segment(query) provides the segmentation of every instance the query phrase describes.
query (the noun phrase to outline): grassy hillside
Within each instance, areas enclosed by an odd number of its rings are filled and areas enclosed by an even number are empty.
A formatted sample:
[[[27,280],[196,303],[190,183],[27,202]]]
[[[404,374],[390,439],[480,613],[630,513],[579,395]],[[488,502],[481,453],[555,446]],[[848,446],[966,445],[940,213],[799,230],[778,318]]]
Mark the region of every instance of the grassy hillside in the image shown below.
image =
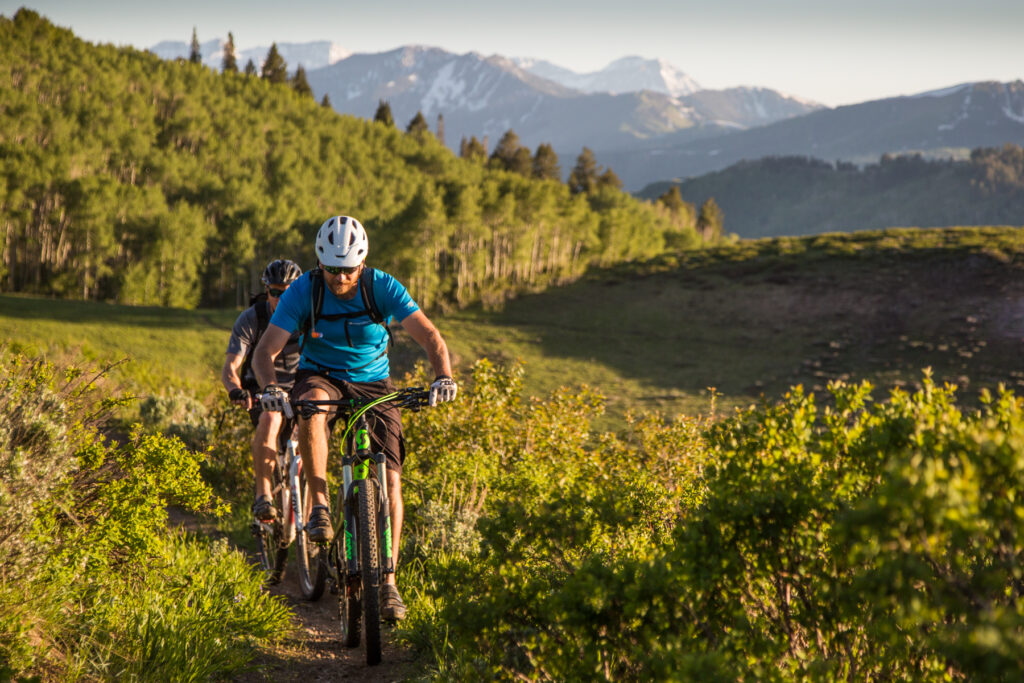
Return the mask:
[[[205,309],[194,310],[109,304],[99,302],[71,301],[21,295],[0,295],[0,338],[27,355],[41,354],[54,359],[80,356],[92,361],[111,362],[125,361],[112,371],[113,378],[130,390],[143,395],[157,395],[181,391],[205,396],[219,381],[219,373],[228,336],[237,313],[233,311]]]
[[[922,367],[932,366],[938,379],[951,381],[970,391],[1002,382],[1020,384],[1019,343],[1024,334],[1024,286],[1020,281],[1024,233],[1014,228],[948,230],[897,230],[797,239],[760,240],[631,267],[593,272],[587,281],[511,302],[502,313],[467,312],[446,318],[446,324],[475,355],[499,348],[502,356],[526,358],[534,386],[548,388],[577,379],[593,383],[610,395],[612,408],[643,407],[690,413],[708,408],[708,386],[724,394],[719,404],[738,405],[764,395],[777,395],[796,382],[815,390],[838,378],[866,378],[886,386],[914,380]]]
[[[642,197],[657,198],[675,183],[683,199],[698,205],[713,196],[725,214],[725,231],[748,238],[884,228],[894,226],[939,226],[1019,224],[1024,216],[1024,149],[1012,144],[999,149],[975,149],[968,161],[929,160],[918,157],[883,157],[881,162],[860,168],[848,163],[833,163],[804,157],[772,157],[738,163],[722,171],[674,183],[653,183],[637,194]]]
[[[820,390],[833,378],[867,378],[883,386],[917,381],[922,367],[932,367],[938,380],[958,384],[971,396],[982,386],[1024,386],[1019,346],[1024,334],[1024,232],[1015,228],[968,228],[943,230],[895,230],[753,241],[611,269],[595,270],[578,283],[510,301],[500,312],[476,308],[434,317],[463,371],[480,356],[527,363],[526,392],[539,395],[561,385],[590,384],[608,396],[612,424],[628,409],[657,409],[672,413],[706,412],[710,408],[710,386],[719,392],[718,406],[725,409],[779,394],[795,382]],[[143,308],[5,296],[0,297],[0,338],[46,350],[81,348],[94,357],[136,359],[120,372],[143,392],[162,393],[169,387],[191,389],[203,394],[214,388],[234,311]],[[393,363],[397,372],[410,368],[424,354],[400,333]]]

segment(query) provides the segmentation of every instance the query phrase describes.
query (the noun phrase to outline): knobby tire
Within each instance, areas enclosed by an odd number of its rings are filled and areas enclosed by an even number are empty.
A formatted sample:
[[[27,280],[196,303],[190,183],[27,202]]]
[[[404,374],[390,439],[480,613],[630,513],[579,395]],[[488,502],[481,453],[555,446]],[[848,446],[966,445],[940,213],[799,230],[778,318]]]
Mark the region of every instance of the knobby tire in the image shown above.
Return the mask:
[[[296,543],[298,575],[301,590],[305,598],[310,601],[318,601],[324,592],[326,580],[325,552],[319,545],[308,540],[304,523],[302,532],[296,535]],[[309,511],[310,491],[303,471],[299,476],[299,491],[292,493],[299,502],[297,506],[304,521],[308,520]]]
[[[380,592],[380,577],[381,573],[377,515],[378,497],[376,480],[367,479],[360,482],[357,494],[358,515],[360,520],[359,547],[360,564],[362,579],[362,605],[367,665],[375,665],[380,663],[382,654]]]
[[[361,641],[361,618],[362,614],[361,603],[362,586],[360,577],[355,581],[351,581],[348,572],[347,558],[349,549],[348,536],[344,531],[344,513],[339,528],[340,534],[339,541],[335,546],[339,554],[334,558],[339,580],[339,616],[341,625],[343,646],[347,648],[357,648]],[[350,530],[354,537],[360,535],[362,526],[360,520],[354,519],[354,528]]]
[[[284,541],[284,531],[281,520],[285,512],[281,492],[285,490],[278,474],[273,483],[274,488],[278,493],[275,503],[278,509],[278,518],[269,523],[259,523],[259,530],[257,534],[259,562],[264,573],[266,584],[271,585],[279,583],[283,577],[287,560],[288,548]]]

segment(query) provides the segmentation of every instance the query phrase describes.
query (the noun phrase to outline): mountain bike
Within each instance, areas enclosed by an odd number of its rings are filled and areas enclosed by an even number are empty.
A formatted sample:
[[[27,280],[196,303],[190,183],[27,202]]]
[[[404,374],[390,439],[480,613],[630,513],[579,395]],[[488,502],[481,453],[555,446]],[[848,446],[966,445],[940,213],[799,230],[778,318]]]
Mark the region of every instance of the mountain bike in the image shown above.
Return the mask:
[[[322,544],[320,557],[334,592],[339,593],[339,610],[343,646],[350,648],[358,647],[364,635],[367,665],[375,665],[381,661],[381,590],[386,574],[394,574],[390,511],[387,484],[386,455],[371,451],[369,419],[374,419],[374,409],[390,403],[413,412],[428,404],[428,392],[420,388],[405,388],[376,399],[295,400],[290,403],[306,420],[330,406],[336,407],[345,426],[341,439],[343,481],[332,513],[334,528],[341,530],[330,544]]]
[[[305,522],[312,507],[311,498],[290,421],[286,420],[279,433],[275,464],[271,478],[271,496],[279,512],[276,518],[269,522],[253,519],[251,530],[256,541],[258,558],[268,584],[278,584],[283,577],[289,549],[292,543],[296,544],[297,556],[296,561],[300,588],[304,597],[313,602],[322,596],[326,581],[325,563],[321,561],[319,545],[308,541],[305,530]]]

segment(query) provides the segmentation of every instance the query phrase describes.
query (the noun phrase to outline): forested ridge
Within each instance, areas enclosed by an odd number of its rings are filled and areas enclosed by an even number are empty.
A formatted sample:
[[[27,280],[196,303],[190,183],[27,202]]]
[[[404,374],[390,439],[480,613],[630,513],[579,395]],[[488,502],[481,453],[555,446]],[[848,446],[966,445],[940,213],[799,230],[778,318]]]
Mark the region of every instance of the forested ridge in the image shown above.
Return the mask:
[[[479,157],[457,158],[430,133],[339,115],[296,88],[248,73],[218,73],[185,60],[163,61],[147,52],[85,42],[27,9],[0,21],[0,227],[3,235],[0,290],[184,307],[242,303],[269,258],[293,257],[305,268],[313,265],[311,241],[317,227],[329,214],[344,213],[359,217],[371,232],[370,262],[401,277],[424,307],[499,300],[516,291],[574,279],[589,266],[650,257],[667,249],[699,244],[692,207],[638,201],[609,183],[569,184],[527,177]]]
[[[967,160],[927,159],[919,155],[884,155],[877,163],[860,166],[847,162],[831,162],[799,156],[770,157],[738,163],[721,171],[675,183],[653,183],[637,195],[654,199],[675,185],[685,200],[698,203],[713,196],[729,218],[729,230],[745,238],[905,227],[945,227],[965,225],[1021,225],[1024,212],[1024,148],[1009,143],[1001,148],[976,148]]]

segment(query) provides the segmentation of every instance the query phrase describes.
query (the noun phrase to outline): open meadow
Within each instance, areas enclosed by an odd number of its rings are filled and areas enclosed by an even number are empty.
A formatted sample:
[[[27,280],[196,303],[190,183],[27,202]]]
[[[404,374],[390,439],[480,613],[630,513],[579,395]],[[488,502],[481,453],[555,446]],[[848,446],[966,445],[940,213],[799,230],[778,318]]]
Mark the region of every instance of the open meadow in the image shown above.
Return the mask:
[[[1002,383],[1012,388],[1024,387],[1024,277],[1024,242],[1014,228],[944,230],[898,230],[747,242],[608,269],[594,269],[579,282],[514,299],[496,311],[478,307],[431,316],[446,337],[458,367],[464,372],[478,359],[525,363],[524,392],[540,397],[561,386],[588,385],[609,398],[605,426],[620,425],[624,412],[656,410],[668,415],[708,413],[714,388],[718,410],[779,396],[795,383],[820,392],[831,379],[867,379],[884,389],[916,383],[924,367],[931,367],[937,380],[956,384],[965,398]],[[128,361],[113,370],[113,376],[141,396],[185,393],[205,403],[220,397],[219,371],[228,335],[237,311],[126,306],[0,294],[0,338],[18,348],[58,356],[75,352],[94,361]],[[392,374],[400,376],[423,357],[420,349],[397,327]]]

